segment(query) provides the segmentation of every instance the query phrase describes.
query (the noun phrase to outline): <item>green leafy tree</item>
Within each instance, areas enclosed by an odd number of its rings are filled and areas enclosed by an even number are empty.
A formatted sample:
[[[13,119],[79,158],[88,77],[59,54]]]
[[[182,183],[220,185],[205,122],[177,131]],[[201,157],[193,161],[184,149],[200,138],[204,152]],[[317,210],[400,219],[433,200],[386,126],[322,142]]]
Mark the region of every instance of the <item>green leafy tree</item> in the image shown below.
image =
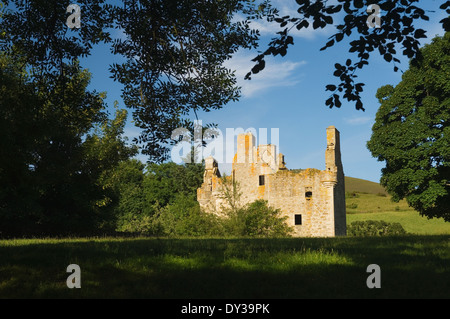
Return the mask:
[[[201,185],[203,181],[204,164],[189,163],[181,165],[171,162],[167,163],[157,164],[153,163],[148,165],[144,183],[146,200],[151,203],[155,203],[158,202],[160,206],[165,206],[175,200],[177,194],[182,194],[196,200],[196,194],[197,190]]]
[[[155,230],[159,230],[159,235],[170,236],[172,237],[187,236],[195,237],[200,236],[216,236],[223,235],[223,228],[219,219],[216,215],[203,212],[200,207],[198,202],[190,196],[183,194],[177,194],[173,202],[164,207],[162,207],[154,217],[154,222],[157,227],[153,226]]]
[[[419,40],[427,37],[426,31],[413,25],[419,20],[429,21],[427,13],[421,5],[426,0],[340,0],[333,2],[318,0],[297,0],[298,8],[294,16],[281,16],[268,0],[257,3],[251,0],[230,0],[217,2],[197,1],[124,0],[114,2],[81,0],[77,2],[82,8],[82,28],[68,31],[66,25],[68,1],[50,0],[25,1],[21,0],[4,0],[6,7],[13,6],[14,10],[3,10],[0,34],[0,48],[5,51],[15,48],[26,54],[28,63],[39,69],[41,74],[52,70],[56,78],[61,74],[61,65],[69,60],[88,56],[93,46],[100,42],[112,43],[112,52],[126,58],[126,63],[111,65],[112,76],[122,84],[126,106],[132,108],[136,124],[144,130],[139,140],[146,143],[143,152],[149,156],[151,161],[160,162],[166,159],[171,132],[178,127],[192,127],[192,122],[188,118],[199,110],[208,111],[222,108],[226,103],[237,99],[239,94],[234,75],[223,67],[223,62],[240,48],[257,48],[260,34],[249,26],[249,22],[262,18],[279,23],[280,28],[266,49],[260,52],[252,61],[256,63],[245,78],[249,78],[265,68],[267,56],[285,56],[290,45],[294,44],[293,32],[307,28],[320,29],[337,24],[337,32],[328,39],[322,50],[332,47],[346,38],[351,39],[349,53],[357,53],[357,58],[335,63],[334,75],[340,80],[340,84],[328,84],[325,89],[332,92],[324,104],[330,107],[341,107],[341,98],[355,103],[357,109],[364,110],[361,98],[364,83],[357,81],[357,71],[369,63],[370,56],[377,52],[388,62],[393,63],[393,71],[399,71],[399,55],[420,59]],[[379,27],[371,29],[367,23],[370,13],[366,11],[371,4],[379,5],[383,19]],[[110,26],[123,32],[125,39],[111,37]],[[450,13],[450,1],[445,1],[437,9]],[[450,31],[450,17],[440,21],[444,30]],[[351,35],[356,33],[360,37],[352,40]],[[234,19],[237,15],[245,18],[241,21]],[[398,45],[402,45],[402,52],[398,53]]]
[[[92,176],[84,168],[82,138],[92,127],[94,123],[99,121],[105,116],[101,111],[104,107],[102,95],[86,90],[89,80],[89,73],[81,70],[78,64],[64,65],[64,79],[54,83],[50,77],[42,77],[40,82],[32,81],[33,77],[28,75],[25,65],[19,62],[22,57],[18,56],[15,61],[2,54],[2,68],[0,72],[1,91],[0,108],[2,125],[1,170],[1,179],[2,214],[5,223],[1,223],[3,233],[16,232],[25,234],[40,233],[67,233],[73,230],[90,229],[90,225],[96,224],[95,217],[90,215],[92,187],[90,183]]]
[[[233,176],[228,176],[225,174],[221,176],[221,190],[219,193],[220,198],[224,201],[223,207],[220,208],[226,210],[230,213],[235,213],[243,206],[241,201],[242,193],[240,185],[236,180],[231,177]]]
[[[220,2],[183,0],[175,1],[148,0],[98,1],[81,0],[77,2],[81,9],[81,28],[67,29],[66,20],[69,15],[65,12],[70,1],[50,0],[25,1],[21,0],[4,0],[6,7],[0,18],[0,49],[14,56],[18,52],[23,53],[27,64],[36,69],[35,76],[51,75],[56,83],[63,77],[63,65],[79,58],[89,56],[94,45],[103,42],[110,44],[112,53],[122,56],[126,62],[111,65],[111,76],[123,85],[123,98],[126,106],[133,110],[134,122],[144,131],[139,139],[143,145],[143,153],[149,156],[150,162],[161,162],[167,160],[172,131],[179,127],[193,128],[193,123],[189,120],[198,110],[208,111],[222,108],[225,104],[238,98],[239,92],[234,74],[222,64],[240,48],[253,48],[257,46],[258,32],[249,27],[248,19],[261,16],[261,11],[252,0],[229,0]],[[112,37],[110,33],[111,27],[118,29],[123,36]],[[238,13],[246,17],[243,21],[237,21],[232,18]]]
[[[111,186],[117,199],[117,205],[114,210],[114,215],[117,219],[117,231],[155,235],[174,236],[207,234],[206,228],[202,226],[209,219],[200,212],[200,208],[196,198],[197,188],[201,185],[204,168],[203,164],[189,164],[179,165],[172,162],[159,164],[149,164],[145,170],[143,163],[136,160],[130,160],[121,163],[107,179],[107,184]]]
[[[403,74],[402,81],[395,87],[389,85],[379,88],[376,95],[381,105],[376,116],[376,121],[372,129],[372,136],[367,145],[373,156],[386,163],[386,167],[382,169],[381,183],[392,196],[395,202],[405,198],[410,206],[429,218],[441,217],[450,222],[450,34],[448,31],[444,36],[433,39],[432,43],[424,47],[421,51],[422,59],[413,59],[410,63],[410,69]]]
[[[84,155],[83,160],[85,168],[93,178],[90,182],[94,189],[98,190],[97,200],[93,201],[93,208],[95,212],[100,218],[99,229],[110,232],[114,231],[117,226],[117,220],[125,214],[123,211],[127,206],[131,210],[135,210],[142,197],[136,193],[135,188],[142,177],[143,164],[136,160],[130,160],[130,158],[137,154],[138,149],[136,145],[128,146],[126,138],[122,138],[127,117],[127,111],[122,109],[117,109],[117,102],[116,107],[115,117],[105,119],[100,123],[96,125],[92,133],[89,133],[83,143]],[[131,200],[132,195],[137,197]]]
[[[103,202],[107,194],[100,182],[102,174],[133,153],[133,148],[125,147],[120,136],[125,114],[121,112],[115,120],[109,120],[104,110],[104,94],[87,91],[90,75],[86,70],[82,70],[77,62],[62,67],[64,76],[54,83],[52,76],[42,75],[38,81],[33,75],[33,71],[29,69],[25,57],[0,54],[0,129],[2,136],[0,145],[0,232],[5,236],[16,236],[82,234],[91,234],[103,226],[108,215]],[[101,135],[88,135],[96,125],[103,125]]]
[[[26,64],[36,69],[34,76],[39,79],[44,74],[48,76],[52,74],[55,80],[63,76],[63,65],[83,57],[90,55],[93,45],[102,42],[109,42],[111,38],[107,28],[111,26],[109,21],[112,5],[106,4],[104,0],[80,0],[76,2],[82,9],[82,28],[67,29],[66,21],[69,15],[65,10],[73,2],[54,0],[35,0],[31,1],[17,0],[3,0],[4,6],[3,13],[0,17],[0,49],[15,57],[18,52],[24,56]]]
[[[42,210],[39,204],[39,192],[34,185],[34,179],[33,172],[35,168],[34,164],[37,153],[33,148],[37,148],[33,141],[37,134],[42,135],[41,130],[42,124],[35,119],[39,111],[43,107],[43,103],[35,93],[35,88],[28,80],[25,70],[18,63],[14,63],[2,54],[0,58],[0,181],[0,236],[4,236],[26,232],[32,229],[34,223],[42,218]]]
[[[115,27],[123,31],[126,37],[113,42],[113,53],[123,56],[127,61],[121,64],[112,64],[111,69],[113,78],[124,85],[123,93],[125,104],[134,111],[133,115],[137,125],[143,130],[139,140],[145,143],[143,153],[149,156],[150,161],[160,162],[167,159],[168,150],[167,143],[171,142],[171,134],[177,127],[184,127],[193,130],[194,123],[188,117],[196,115],[198,111],[209,111],[222,108],[228,102],[237,100],[240,92],[233,73],[222,64],[240,48],[253,48],[257,46],[258,33],[249,27],[248,19],[234,22],[233,17],[238,13],[255,17],[258,12],[251,0],[231,0],[219,2],[182,0],[176,1],[166,1],[132,0],[123,2],[123,6],[115,7]]]

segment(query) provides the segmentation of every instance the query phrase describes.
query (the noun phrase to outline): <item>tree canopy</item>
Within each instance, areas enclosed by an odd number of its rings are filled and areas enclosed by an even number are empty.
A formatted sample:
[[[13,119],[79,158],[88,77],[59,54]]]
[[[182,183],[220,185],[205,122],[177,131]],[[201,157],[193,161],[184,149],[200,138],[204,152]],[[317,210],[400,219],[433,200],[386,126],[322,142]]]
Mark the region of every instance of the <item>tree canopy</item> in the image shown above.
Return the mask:
[[[139,140],[143,146],[142,152],[149,156],[150,162],[161,162],[167,160],[172,131],[179,127],[193,128],[191,119],[199,110],[208,111],[221,108],[230,101],[237,100],[240,91],[233,73],[222,65],[238,48],[253,48],[257,46],[258,32],[250,28],[248,21],[259,17],[263,11],[250,0],[229,0],[221,2],[180,0],[176,1],[148,0],[98,1],[78,0],[81,11],[81,28],[68,29],[66,8],[70,2],[55,0],[24,1],[20,0],[4,0],[6,6],[0,16],[0,50],[12,56],[20,53],[28,66],[35,69],[33,77],[52,76],[55,82],[62,77],[64,65],[82,57],[89,56],[94,45],[103,42],[109,44],[112,54],[120,55],[127,62],[110,65],[111,77],[123,85],[122,96],[126,107],[132,109],[135,124],[143,130]],[[234,21],[234,16],[238,13],[246,17],[243,21]],[[117,29],[119,36],[112,36],[112,28]]]
[[[82,11],[81,28],[68,29],[66,22],[68,1],[48,0],[25,1],[21,0],[3,0],[5,5],[0,16],[0,50],[12,55],[21,54],[29,66],[36,69],[34,77],[52,76],[55,82],[62,74],[64,64],[90,55],[93,46],[101,42],[109,43],[112,53],[124,58],[126,62],[110,65],[111,77],[123,85],[122,96],[126,106],[132,110],[136,125],[143,130],[138,140],[150,162],[161,162],[167,159],[171,141],[171,134],[177,127],[184,127],[194,130],[192,120],[199,111],[209,111],[219,109],[231,101],[236,101],[241,94],[234,74],[222,64],[241,48],[258,48],[260,37],[258,30],[252,29],[250,22],[264,18],[279,23],[280,29],[269,44],[267,49],[262,51],[249,64],[247,79],[265,68],[267,56],[286,55],[289,47],[295,43],[291,32],[312,26],[315,30],[336,24],[337,16],[344,12],[343,20],[336,27],[337,31],[322,48],[327,49],[356,33],[357,37],[350,44],[349,53],[358,54],[356,59],[348,58],[344,61],[336,61],[334,73],[341,83],[327,85],[325,89],[331,93],[324,103],[330,107],[341,107],[341,98],[354,102],[357,109],[364,110],[361,94],[365,83],[357,82],[357,71],[369,63],[370,56],[376,51],[398,71],[399,55],[420,59],[419,40],[426,37],[426,32],[414,25],[417,20],[430,20],[418,0],[340,0],[332,4],[326,1],[297,0],[298,8],[296,16],[280,16],[270,0],[259,1],[247,0],[229,0],[217,2],[184,0],[176,1],[150,0],[94,1],[82,0],[78,1]],[[370,29],[367,24],[368,14],[367,9],[370,4],[377,4],[382,12],[382,22],[379,28]],[[446,1],[439,8],[450,14],[450,1]],[[441,21],[444,30],[450,30],[450,19],[446,18]],[[397,46],[403,46],[400,53]]]
[[[109,120],[105,111],[104,94],[87,90],[90,74],[76,63],[64,65],[63,76],[55,83],[51,77],[43,75],[38,81],[31,76],[23,59],[19,55],[12,59],[7,55],[0,54],[0,131],[2,138],[0,142],[0,232],[1,236],[16,235],[42,235],[78,233],[89,233],[100,228],[110,217],[107,203],[105,203],[107,192],[101,183],[101,176],[119,162],[135,154],[137,148],[127,146],[121,137],[126,116],[124,109],[118,113],[115,119]],[[92,130],[98,126],[97,132]]]
[[[446,221],[450,221],[450,31],[443,36],[433,39],[432,43],[421,49],[421,59],[413,59],[410,63],[410,69],[403,74],[402,81],[395,87],[389,85],[379,88],[376,95],[381,105],[376,116],[376,121],[372,129],[372,136],[367,145],[373,156],[386,163],[386,167],[382,169],[381,183],[393,197],[394,200],[406,199],[410,206],[429,218],[436,217],[443,217]]]
[[[111,65],[111,76],[124,85],[123,96],[126,106],[133,110],[135,122],[143,129],[144,152],[152,162],[162,162],[166,157],[167,143],[176,127],[182,126],[194,128],[188,117],[191,112],[215,110],[240,96],[234,75],[222,63],[240,48],[251,48],[257,45],[258,33],[249,27],[248,18],[257,19],[266,9],[254,6],[253,0],[226,0],[219,6],[212,2],[144,0],[126,1],[110,4],[105,1],[79,1],[83,16],[81,28],[69,29],[66,23],[66,3],[59,1],[32,1],[12,0],[3,2],[14,8],[0,6],[0,148],[0,237],[17,236],[53,236],[106,234],[116,231],[143,232],[160,235],[186,235],[223,234],[222,228],[213,215],[203,214],[196,200],[196,192],[202,181],[204,167],[200,164],[151,163],[146,167],[138,161],[130,159],[137,153],[137,147],[128,145],[123,135],[127,112],[116,107],[113,117],[106,111],[105,94],[88,89],[91,77],[90,73],[80,65],[79,58],[89,56],[93,46],[102,41],[110,44],[112,52],[126,58],[124,63]],[[258,209],[265,209],[265,216],[272,220],[276,214],[261,204],[252,210],[252,228],[266,219],[258,216]],[[124,36],[113,40],[109,27],[116,27]],[[234,22],[233,17],[238,12],[248,17],[242,21]]]

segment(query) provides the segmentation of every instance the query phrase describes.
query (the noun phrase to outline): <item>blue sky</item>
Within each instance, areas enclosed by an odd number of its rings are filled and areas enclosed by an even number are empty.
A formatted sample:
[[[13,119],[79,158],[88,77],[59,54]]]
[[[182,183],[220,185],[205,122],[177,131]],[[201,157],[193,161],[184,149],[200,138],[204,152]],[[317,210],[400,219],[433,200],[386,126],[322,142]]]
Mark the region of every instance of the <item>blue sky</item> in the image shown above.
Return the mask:
[[[357,80],[366,84],[362,96],[366,111],[357,111],[353,105],[343,100],[341,108],[330,109],[324,104],[330,93],[324,90],[327,84],[339,84],[338,79],[333,76],[335,62],[344,64],[347,58],[356,59],[356,54],[348,53],[348,41],[343,41],[324,51],[320,51],[334,31],[333,27],[322,30],[307,30],[293,32],[294,42],[285,57],[268,58],[265,70],[246,81],[242,78],[254,66],[250,60],[256,56],[257,51],[240,51],[225,65],[236,72],[238,83],[242,88],[242,96],[239,101],[228,104],[223,109],[207,113],[200,113],[199,118],[204,123],[216,122],[224,134],[227,128],[259,129],[267,127],[269,143],[271,127],[279,130],[279,149],[285,156],[286,165],[289,169],[310,167],[320,169],[325,169],[326,128],[332,124],[341,132],[341,149],[345,175],[379,182],[384,163],[377,162],[366,148],[379,104],[374,95],[378,88],[387,84],[396,85],[401,79],[401,72],[394,72],[392,64],[386,62],[375,54],[371,55],[370,65],[359,71]],[[110,79],[108,68],[111,63],[120,61],[119,56],[113,56],[105,46],[97,46],[90,57],[82,61],[82,65],[92,71],[91,89],[108,92],[107,103],[112,108],[114,100],[119,101],[120,106],[124,107],[121,97],[121,85]],[[420,2],[426,4],[425,8],[436,12],[426,12],[431,21],[416,24],[427,31],[428,39],[424,39],[423,44],[428,43],[434,35],[444,35],[439,21],[446,15],[439,7],[443,2],[436,0],[429,0]],[[273,1],[280,9],[282,15],[294,14],[297,6],[294,0]],[[260,29],[263,43],[269,39],[278,29],[276,25],[262,23],[254,26]],[[125,134],[131,139],[139,135],[139,130],[133,126],[130,112]],[[404,70],[408,69],[408,59],[402,58],[400,68]],[[229,172],[230,164],[219,164],[220,171]],[[139,156],[142,161],[147,159],[143,156]],[[260,49],[264,50],[266,46],[262,45]]]

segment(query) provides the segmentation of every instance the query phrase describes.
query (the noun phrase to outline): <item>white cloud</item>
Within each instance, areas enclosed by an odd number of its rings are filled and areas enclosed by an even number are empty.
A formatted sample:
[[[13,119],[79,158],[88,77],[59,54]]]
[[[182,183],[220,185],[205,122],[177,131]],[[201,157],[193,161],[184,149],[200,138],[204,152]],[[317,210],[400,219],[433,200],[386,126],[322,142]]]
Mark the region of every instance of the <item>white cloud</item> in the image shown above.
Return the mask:
[[[127,36],[123,28],[114,29],[116,28],[110,30],[110,31],[114,39],[118,39],[123,41],[127,39]]]
[[[139,137],[141,133],[141,129],[135,126],[134,123],[131,118],[128,118],[128,121],[124,128],[124,132],[123,136],[127,136],[130,141],[134,138],[138,138]]]
[[[241,93],[244,98],[249,98],[260,92],[271,88],[278,87],[294,86],[300,82],[299,75],[296,71],[300,67],[306,64],[306,61],[295,62],[284,60],[280,62],[275,59],[268,59],[264,70],[257,74],[253,75],[251,80],[244,80],[245,75],[251,70],[255,63],[251,61],[257,54],[253,52],[251,53],[244,53],[240,51],[224,64],[226,67],[234,71],[237,78],[238,84],[241,88]]]
[[[372,120],[372,118],[367,116],[359,116],[361,117],[356,117],[348,118],[344,119],[345,122],[350,125],[361,125],[366,124]]]

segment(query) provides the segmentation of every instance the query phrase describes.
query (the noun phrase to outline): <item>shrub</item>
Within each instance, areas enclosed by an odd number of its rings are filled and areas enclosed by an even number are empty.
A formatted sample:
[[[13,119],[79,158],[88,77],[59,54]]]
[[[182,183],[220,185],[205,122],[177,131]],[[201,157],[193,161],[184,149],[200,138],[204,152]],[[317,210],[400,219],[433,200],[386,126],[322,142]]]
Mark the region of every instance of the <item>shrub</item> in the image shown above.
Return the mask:
[[[282,237],[289,236],[293,229],[285,223],[287,217],[280,217],[280,210],[268,206],[267,201],[261,200],[257,200],[241,208],[228,211],[228,216],[222,220],[226,234],[226,235],[242,237]]]
[[[353,191],[354,192],[346,192],[345,194],[346,198],[359,198],[360,196],[357,192]]]
[[[378,221],[368,220],[366,221],[356,221],[351,223],[347,228],[347,232],[348,236],[360,237],[377,236],[383,236],[404,235],[408,233],[403,229],[400,223],[388,223],[384,221]]]
[[[214,236],[222,234],[221,224],[216,215],[203,212],[200,207],[197,201],[186,195],[181,194],[177,194],[173,203],[159,209],[157,213],[153,217],[153,226],[154,235],[160,235],[173,237],[184,236]]]
[[[176,237],[187,236],[195,237],[200,236],[216,236],[223,235],[222,226],[216,215],[202,212],[198,203],[192,196],[181,194],[176,194],[172,203],[162,206],[157,202],[151,206],[152,209],[145,213],[136,213],[132,212],[123,216],[119,221],[120,223],[117,228],[118,232],[126,234]]]

